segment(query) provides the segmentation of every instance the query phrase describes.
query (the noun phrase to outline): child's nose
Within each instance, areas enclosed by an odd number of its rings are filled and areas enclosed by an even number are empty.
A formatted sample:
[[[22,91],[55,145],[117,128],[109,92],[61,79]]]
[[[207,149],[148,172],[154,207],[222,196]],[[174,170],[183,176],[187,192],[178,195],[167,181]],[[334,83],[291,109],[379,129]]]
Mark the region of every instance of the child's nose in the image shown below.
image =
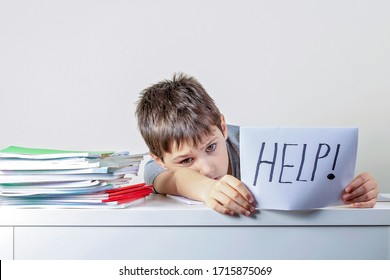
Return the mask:
[[[211,163],[206,160],[202,160],[198,162],[199,166],[198,169],[201,174],[205,176],[209,177],[211,176],[213,171],[213,167]]]

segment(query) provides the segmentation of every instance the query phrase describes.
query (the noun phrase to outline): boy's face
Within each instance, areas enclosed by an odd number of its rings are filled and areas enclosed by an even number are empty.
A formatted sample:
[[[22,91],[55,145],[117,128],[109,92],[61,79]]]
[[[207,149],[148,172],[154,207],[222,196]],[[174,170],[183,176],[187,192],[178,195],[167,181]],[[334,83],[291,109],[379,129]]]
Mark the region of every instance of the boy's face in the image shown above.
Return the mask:
[[[164,161],[158,158],[154,157],[157,162],[169,171],[174,171],[179,168],[186,167],[197,171],[203,175],[213,179],[219,179],[228,173],[229,159],[226,145],[226,141],[228,133],[226,124],[222,115],[222,132],[216,125],[212,129],[212,134],[203,138],[200,144],[196,147],[185,143],[178,147],[173,147],[172,152],[164,154]]]

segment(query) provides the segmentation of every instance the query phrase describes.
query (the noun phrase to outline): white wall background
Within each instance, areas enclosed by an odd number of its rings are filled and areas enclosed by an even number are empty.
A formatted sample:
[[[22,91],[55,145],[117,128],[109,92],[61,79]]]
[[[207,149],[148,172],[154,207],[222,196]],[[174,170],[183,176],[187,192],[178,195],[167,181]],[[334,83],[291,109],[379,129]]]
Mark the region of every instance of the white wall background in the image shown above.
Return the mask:
[[[70,149],[127,150],[134,152],[148,151],[138,132],[134,115],[135,103],[141,90],[153,83],[172,76],[175,71],[182,71],[193,75],[201,81],[230,123],[245,125],[356,126],[360,128],[357,172],[368,170],[377,178],[381,191],[390,192],[390,127],[389,97],[390,91],[390,1],[371,0],[285,1],[170,0],[136,1],[114,0],[69,0],[65,1],[37,0],[0,0],[0,148],[16,145]]]

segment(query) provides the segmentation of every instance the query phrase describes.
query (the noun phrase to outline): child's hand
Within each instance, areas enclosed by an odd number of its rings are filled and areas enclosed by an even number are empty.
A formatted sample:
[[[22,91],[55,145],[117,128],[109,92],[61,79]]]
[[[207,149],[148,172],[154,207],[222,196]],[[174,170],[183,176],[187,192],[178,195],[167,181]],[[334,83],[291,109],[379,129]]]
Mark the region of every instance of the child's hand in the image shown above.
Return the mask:
[[[220,179],[215,181],[208,189],[205,199],[204,198],[205,205],[220,213],[231,215],[238,214],[242,214],[248,216],[255,212],[255,207],[251,204],[255,201],[252,195],[245,185],[239,180],[233,176],[229,175],[225,175]]]
[[[354,207],[361,208],[369,208],[374,207],[377,200],[378,193],[378,189],[376,181],[370,173],[365,172],[365,173],[360,174],[354,179],[348,185],[345,189],[345,193],[343,195],[343,199],[345,204],[349,204]]]

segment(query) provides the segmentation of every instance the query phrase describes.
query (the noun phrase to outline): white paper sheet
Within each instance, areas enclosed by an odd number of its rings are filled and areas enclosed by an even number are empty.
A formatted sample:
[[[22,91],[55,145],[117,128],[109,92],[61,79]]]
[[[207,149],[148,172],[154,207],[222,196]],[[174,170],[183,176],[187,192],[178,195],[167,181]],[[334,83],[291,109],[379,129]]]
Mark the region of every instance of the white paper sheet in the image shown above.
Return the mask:
[[[241,179],[251,191],[255,197],[258,208],[265,209],[296,210],[318,208],[343,204],[341,197],[344,189],[354,176],[357,151],[358,133],[358,128],[342,127],[240,127],[240,149]]]
[[[390,202],[390,193],[379,193],[378,196],[377,201],[380,202]]]

